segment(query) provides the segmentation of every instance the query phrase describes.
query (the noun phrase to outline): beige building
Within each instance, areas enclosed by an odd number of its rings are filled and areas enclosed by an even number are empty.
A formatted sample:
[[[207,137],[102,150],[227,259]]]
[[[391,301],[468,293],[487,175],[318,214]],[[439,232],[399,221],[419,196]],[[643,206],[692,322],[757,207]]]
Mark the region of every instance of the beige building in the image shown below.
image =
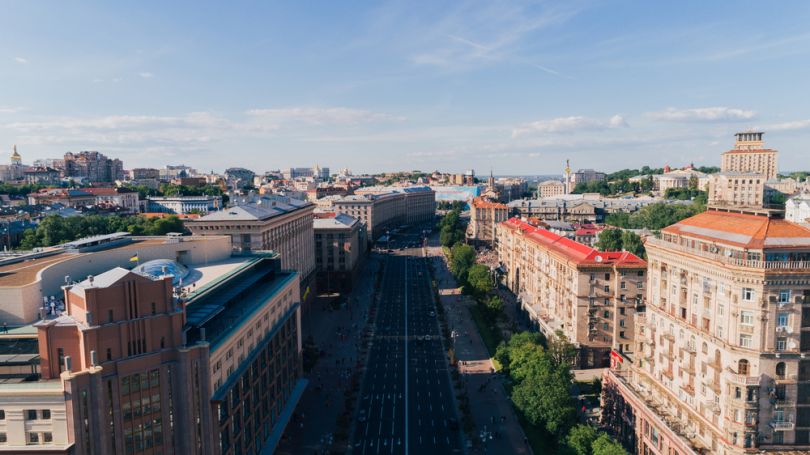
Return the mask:
[[[516,218],[498,224],[496,245],[501,271],[505,273],[504,283],[518,298],[532,320],[547,337],[561,330],[579,349],[578,368],[607,367],[611,348],[623,352],[633,352],[633,319],[637,310],[643,311],[647,263],[629,252],[603,252],[529,224]]]
[[[501,203],[493,202],[480,197],[474,198],[470,206],[470,220],[466,234],[468,239],[475,242],[479,242],[490,246],[494,245],[496,225],[508,219],[509,213],[509,209],[507,205]]]
[[[409,186],[407,187],[367,187],[356,190],[354,195],[332,199],[330,204],[324,204],[324,208],[330,208],[335,211],[347,214],[358,219],[365,224],[371,242],[375,241],[389,229],[405,225],[410,225],[432,221],[435,216],[436,204],[436,194],[430,187],[422,186]]]
[[[709,183],[709,176],[702,172],[691,169],[678,169],[659,175],[653,175],[656,190],[663,195],[668,189],[679,188],[689,188],[693,186],[696,189],[706,191]]]
[[[636,317],[636,347],[632,356],[615,356],[615,370],[606,374],[603,421],[617,432],[627,446],[639,453],[686,453],[739,454],[763,450],[781,453],[810,450],[810,362],[804,358],[810,351],[810,312],[806,307],[810,299],[810,229],[781,219],[711,209],[663,229],[659,237],[646,240],[649,282],[646,313]]]
[[[314,222],[315,248],[315,259],[317,270],[318,289],[330,292],[333,290],[350,291],[356,279],[359,266],[366,251],[367,242],[365,227],[359,220],[343,213],[327,212],[316,212]]]
[[[776,178],[778,173],[777,159],[778,151],[771,149],[764,149],[763,132],[744,132],[735,134],[736,138],[735,148],[726,152],[721,155],[721,172],[755,173],[765,176],[765,180]]]
[[[764,206],[765,188],[765,179],[763,175],[754,173],[725,172],[714,175],[710,181],[708,189],[708,203],[711,205],[720,205],[736,207],[747,207],[758,208]]]
[[[307,289],[315,273],[313,219],[314,204],[284,197],[275,196],[268,198],[261,198],[255,203],[240,205],[211,213],[201,218],[186,223],[187,228],[195,235],[205,236],[212,235],[229,235],[232,239],[232,246],[235,251],[245,253],[253,251],[272,250],[280,255],[282,268],[299,271],[302,289]]]
[[[560,181],[556,180],[548,180],[538,184],[538,197],[541,198],[553,197],[562,195],[566,194],[566,188],[564,183]]]

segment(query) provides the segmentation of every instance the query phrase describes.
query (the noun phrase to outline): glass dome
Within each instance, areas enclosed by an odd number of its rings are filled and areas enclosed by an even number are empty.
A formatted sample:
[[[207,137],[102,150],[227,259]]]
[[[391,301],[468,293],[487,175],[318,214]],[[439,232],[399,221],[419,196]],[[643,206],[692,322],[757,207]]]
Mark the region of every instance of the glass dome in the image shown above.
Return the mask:
[[[173,275],[173,286],[178,286],[182,280],[190,273],[187,267],[172,260],[166,259],[156,259],[144,263],[134,268],[133,271],[139,273],[156,277],[159,277],[168,274]]]

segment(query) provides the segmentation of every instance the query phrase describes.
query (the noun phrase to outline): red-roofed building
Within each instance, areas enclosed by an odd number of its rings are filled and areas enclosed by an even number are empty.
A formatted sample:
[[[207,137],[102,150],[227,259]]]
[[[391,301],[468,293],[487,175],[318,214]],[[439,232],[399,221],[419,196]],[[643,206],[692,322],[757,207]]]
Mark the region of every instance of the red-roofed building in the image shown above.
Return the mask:
[[[578,368],[604,367],[608,365],[611,348],[624,352],[633,352],[633,317],[637,310],[643,311],[647,262],[629,252],[604,252],[530,224],[517,218],[512,218],[497,225],[496,245],[499,261],[505,274],[505,284],[520,300],[523,308],[547,337],[560,330],[579,347]]]

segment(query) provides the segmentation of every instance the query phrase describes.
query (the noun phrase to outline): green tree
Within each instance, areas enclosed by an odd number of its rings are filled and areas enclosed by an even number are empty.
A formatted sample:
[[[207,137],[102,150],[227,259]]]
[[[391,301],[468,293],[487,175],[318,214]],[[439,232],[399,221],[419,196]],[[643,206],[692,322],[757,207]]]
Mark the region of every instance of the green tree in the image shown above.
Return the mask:
[[[569,452],[574,455],[591,455],[593,442],[598,438],[598,432],[592,426],[580,424],[573,427],[565,438],[565,446],[570,449]]]
[[[627,230],[623,230],[621,234],[621,243],[622,249],[643,258],[646,257],[646,253],[643,242],[640,236],[635,233],[635,232]]]
[[[577,355],[577,350],[574,344],[572,344],[561,330],[557,330],[554,336],[549,339],[547,343],[547,351],[556,365],[564,367],[570,376],[570,369]]]
[[[622,251],[622,229],[605,229],[600,232],[596,246],[600,251]]]
[[[485,265],[479,264],[474,264],[468,269],[467,280],[471,289],[478,295],[484,295],[491,291],[493,286],[489,269]]]
[[[559,437],[566,433],[575,420],[576,412],[570,392],[571,381],[569,371],[564,368],[555,367],[552,358],[547,355],[541,355],[531,363],[532,367],[524,379],[513,388],[512,399],[516,406],[532,424],[545,427],[547,431]]]
[[[463,283],[467,282],[467,273],[475,262],[476,255],[474,249],[468,245],[460,243],[456,243],[451,249],[451,271],[457,279]]]
[[[499,315],[502,313],[504,304],[501,298],[497,295],[493,295],[485,300],[485,306],[490,314],[495,315]]]
[[[598,437],[592,444],[592,455],[629,455],[629,453],[616,441],[611,438],[605,433],[601,433]]]

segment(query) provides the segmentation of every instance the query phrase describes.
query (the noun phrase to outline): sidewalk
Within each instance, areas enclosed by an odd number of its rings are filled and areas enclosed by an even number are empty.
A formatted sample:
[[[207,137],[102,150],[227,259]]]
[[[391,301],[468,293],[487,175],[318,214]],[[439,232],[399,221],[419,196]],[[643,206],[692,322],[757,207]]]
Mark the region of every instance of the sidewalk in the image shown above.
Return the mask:
[[[493,366],[486,348],[470,315],[469,308],[474,302],[459,292],[454,277],[450,274],[440,247],[429,247],[429,253],[433,258],[441,300],[446,311],[449,328],[457,332],[458,336],[455,341],[455,354],[459,362],[459,370],[462,375],[466,393],[469,398],[470,410],[475,424],[473,448],[468,452],[471,454],[531,454],[531,450],[525,441],[525,436],[512,407],[510,399],[506,395],[499,375],[492,373]],[[482,433],[490,433],[493,437],[482,444],[481,437]]]
[[[351,375],[359,370],[356,365],[368,314],[379,264],[376,258],[369,255],[355,288],[348,296],[348,303],[345,308],[333,309],[321,299],[316,299],[313,307],[302,315],[302,337],[305,341],[311,334],[317,347],[325,355],[319,358],[312,371],[305,375],[310,382],[299,403],[276,453],[286,455],[331,453],[331,445],[335,440],[336,422],[345,409],[345,393],[351,386]]]

